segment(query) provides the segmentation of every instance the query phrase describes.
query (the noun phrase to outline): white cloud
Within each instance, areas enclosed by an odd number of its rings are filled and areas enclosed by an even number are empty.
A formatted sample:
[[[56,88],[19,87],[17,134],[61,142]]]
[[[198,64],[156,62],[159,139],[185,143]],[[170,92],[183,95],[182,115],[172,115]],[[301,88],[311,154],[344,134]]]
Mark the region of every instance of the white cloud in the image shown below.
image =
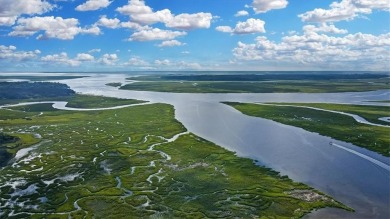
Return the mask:
[[[155,59],[154,64],[158,65],[162,65],[167,66],[171,65],[171,64],[170,60],[166,59],[162,60],[156,60]]]
[[[258,32],[263,33],[265,32],[264,26],[265,22],[259,19],[255,19],[251,18],[244,22],[238,22],[236,26],[233,31],[236,34],[243,34],[254,33]]]
[[[164,41],[157,46],[160,47],[167,47],[182,46],[186,44],[176,40],[170,40],[168,41]]]
[[[62,17],[56,17],[50,16],[48,17],[43,17],[21,18],[19,19],[16,26],[12,28],[14,30],[8,34],[11,36],[31,36],[40,31],[44,31],[44,35],[40,35],[36,38],[39,39],[55,38],[65,40],[69,40],[73,39],[76,35],[81,34],[91,34],[96,35],[100,34],[100,29],[97,27],[93,27],[88,29],[84,29],[78,26],[79,24],[78,20],[74,18],[63,19]]]
[[[248,16],[249,14],[247,11],[243,10],[239,11],[233,16],[237,17],[244,16]]]
[[[0,26],[12,26],[15,22],[17,18],[17,16],[13,16],[3,17],[0,16]]]
[[[23,60],[36,58],[41,52],[39,50],[29,51],[18,51],[16,47],[11,45],[9,46],[0,45],[0,59],[5,59],[14,60],[18,61]]]
[[[179,69],[194,70],[198,70],[202,68],[202,66],[198,63],[194,62],[178,61],[171,61],[167,59],[162,59],[164,60],[156,60],[155,59],[154,64],[158,66],[158,69],[162,69],[160,68],[167,69]]]
[[[252,6],[256,14],[257,13],[264,13],[271,10],[276,9],[282,9],[287,7],[288,3],[288,1],[286,0],[253,0]]]
[[[100,28],[96,26],[92,26],[91,28],[86,28],[80,29],[80,33],[83,34],[99,35],[101,34],[101,32]]]
[[[116,64],[119,60],[117,55],[115,54],[104,54],[98,61],[98,62],[103,64],[106,65],[112,65]]]
[[[198,70],[202,68],[202,67],[199,63],[193,62],[189,62],[181,61],[176,64],[176,65],[178,69],[183,69],[194,70]]]
[[[116,18],[110,19],[105,16],[107,15],[102,15],[104,16],[101,16],[99,20],[96,23],[96,25],[105,27],[109,28],[114,29],[118,28],[120,25],[120,20]]]
[[[311,25],[305,25],[303,28],[304,32],[322,32],[329,33],[340,34],[344,34],[348,33],[348,31],[344,29],[340,29],[336,27],[333,25],[329,25],[325,23],[323,23],[319,26]]]
[[[99,9],[108,7],[112,2],[108,0],[87,0],[86,2],[82,4],[77,6],[76,9],[78,11],[92,11],[97,10]]]
[[[243,34],[260,33],[264,33],[265,31],[265,27],[264,29],[265,22],[259,19],[249,18],[247,21],[243,22],[238,22],[235,27],[234,29],[228,26],[220,26],[216,27],[216,30],[222,32],[230,33],[235,34]]]
[[[146,29],[150,29],[150,27],[148,26],[143,26],[137,23],[129,21],[130,22],[121,22],[120,25],[121,27],[126,28],[134,29],[139,30]]]
[[[129,39],[129,40],[134,41],[143,41],[162,40],[172,40],[177,37],[179,36],[183,36],[187,34],[186,32],[175,31],[167,30],[162,30],[158,28],[152,28],[154,29],[142,30],[141,30],[132,34]]]
[[[116,10],[121,13],[130,16],[132,21],[143,25],[150,25],[156,23],[164,23],[166,27],[189,30],[189,29],[202,28],[209,28],[212,18],[212,14],[203,12],[192,14],[183,13],[175,16],[169,9],[165,9],[154,12],[153,13],[153,9],[146,5],[144,1],[138,0],[129,0],[128,4],[122,7],[117,8]]]
[[[49,11],[53,9],[54,7],[53,5],[46,1],[38,0],[30,0],[26,1],[16,0],[1,0],[0,3],[0,26],[10,26],[14,24],[17,18],[23,14],[31,15],[38,14],[42,14]]]
[[[294,35],[298,34],[298,32],[294,30],[291,30],[286,33],[289,35]],[[284,34],[284,33],[283,32],[283,34]]]
[[[92,49],[87,52],[89,53],[97,53],[101,52],[101,49]]]
[[[390,55],[390,33],[384,34],[377,36],[369,34],[358,33],[354,34],[350,34],[340,37],[335,37],[317,33],[318,30],[310,31],[310,28],[305,30],[304,35],[295,35],[283,37],[280,43],[273,42],[262,36],[256,38],[255,43],[251,44],[247,44],[239,42],[237,47],[233,51],[234,56],[239,60],[256,61],[259,63],[273,63],[276,65],[285,65],[308,66],[312,68],[331,69],[351,69],[352,66],[360,70],[379,69],[389,69],[388,58]]]
[[[343,0],[340,2],[334,2],[330,4],[330,9],[317,8],[311,11],[306,12],[297,16],[303,21],[310,22],[332,22],[344,20],[352,20],[360,14],[371,14],[373,9],[382,10],[390,10],[390,5],[388,0]]]
[[[229,26],[218,26],[217,25],[216,30],[220,32],[231,33],[233,32],[233,29]]]
[[[91,55],[86,53],[80,53],[76,56],[75,60],[82,61],[93,61],[95,60],[94,56]]]
[[[154,12],[153,11],[149,6],[145,5],[145,2],[140,0],[129,0],[128,4],[124,6],[117,8],[116,10],[121,13],[130,16],[132,20],[138,23],[143,24],[151,24],[159,22],[165,22],[172,18],[172,14],[171,14],[170,10],[166,9],[160,11]]]
[[[63,52],[59,54],[49,55],[45,56],[41,58],[42,61],[52,63],[52,64],[56,63],[63,64],[71,66],[79,66],[81,62],[77,60],[71,59],[68,57],[67,53]]]
[[[190,14],[186,14],[186,13],[175,16],[165,22],[166,26],[172,28],[182,29],[186,30],[200,28],[209,28],[212,18],[212,14],[208,13],[206,13],[200,12],[202,13]]]
[[[385,0],[355,0],[354,3],[357,7],[366,8],[379,9],[386,10],[390,8],[390,4],[389,1]]]
[[[90,62],[95,60],[95,59],[92,55],[85,53],[81,53],[77,54],[75,58],[69,58],[66,52],[63,52],[59,54],[48,55],[41,58],[42,61],[47,62],[53,64],[61,64],[71,66],[79,66],[81,63],[86,62]]]
[[[149,66],[149,63],[139,57],[136,56],[131,58],[125,63],[124,63],[125,65],[136,66]]]

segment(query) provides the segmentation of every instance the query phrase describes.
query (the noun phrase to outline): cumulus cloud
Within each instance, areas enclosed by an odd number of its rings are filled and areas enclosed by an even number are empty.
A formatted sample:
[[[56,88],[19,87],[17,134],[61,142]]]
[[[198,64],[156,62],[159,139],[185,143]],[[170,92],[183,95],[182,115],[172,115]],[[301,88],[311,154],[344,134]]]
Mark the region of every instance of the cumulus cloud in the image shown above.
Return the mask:
[[[171,64],[170,60],[166,59],[162,60],[156,60],[155,59],[154,64],[159,65],[163,65],[167,66],[171,65]]]
[[[238,22],[235,27],[234,29],[228,26],[220,26],[216,27],[216,30],[222,32],[236,34],[243,34],[260,33],[264,33],[265,31],[265,27],[264,29],[265,22],[259,19],[249,18],[247,21],[243,22]]]
[[[334,2],[330,4],[330,9],[317,8],[311,11],[306,12],[297,16],[303,21],[310,22],[334,22],[344,20],[351,20],[355,18],[361,14],[371,14],[373,10],[386,10],[386,11],[390,10],[390,5],[388,0],[343,0],[340,2]]]
[[[130,21],[122,22],[117,18],[107,18],[107,16],[106,15],[102,15],[98,21],[92,26],[94,27],[98,27],[98,26],[112,29],[123,28],[127,28],[140,31],[141,30],[148,30],[152,29],[150,26],[146,25],[142,25],[138,23]]]
[[[37,39],[55,38],[63,40],[69,40],[73,39],[76,35],[81,34],[91,34],[96,35],[100,34],[100,30],[98,27],[84,28],[79,27],[79,21],[74,18],[63,19],[62,17],[57,17],[50,16],[46,17],[40,17],[24,18],[20,18],[17,22],[17,26],[13,27],[13,31],[8,34],[11,36],[31,36],[40,31],[44,31],[44,35],[38,35]]]
[[[158,68],[159,69],[163,68],[164,69],[171,69],[194,70],[198,70],[202,68],[202,66],[198,63],[194,62],[178,61],[171,61],[167,59],[162,59],[164,60],[155,60],[154,63]]]
[[[146,5],[144,1],[138,0],[129,0],[128,4],[124,6],[115,9],[122,14],[130,16],[132,21],[143,25],[149,25],[157,23],[164,23],[166,27],[189,30],[189,29],[202,28],[209,28],[211,21],[213,17],[210,13],[204,13],[202,12],[193,14],[189,14],[185,13],[177,15],[172,14],[169,9],[165,9],[154,12],[152,8]]]
[[[141,30],[132,34],[129,39],[131,41],[144,41],[163,40],[172,40],[177,37],[179,36],[183,36],[187,34],[186,32],[176,31],[166,30],[162,30],[158,28],[155,28],[151,29]]]
[[[148,6],[146,6],[144,2],[139,0],[129,0],[127,5],[117,8],[116,11],[129,16],[136,22],[144,24],[150,24],[155,23],[162,19],[161,17],[165,12],[154,13],[152,9]],[[153,17],[153,15],[157,16],[158,17]],[[170,15],[170,10],[169,13]]]
[[[79,66],[81,62],[77,60],[71,59],[68,57],[67,53],[63,52],[59,54],[48,55],[41,58],[42,61],[47,62],[54,64],[56,63],[63,64],[71,66]]]
[[[257,13],[264,13],[271,10],[276,9],[282,9],[288,6],[288,1],[286,0],[253,0],[252,6],[256,14]]]
[[[63,53],[48,55],[41,58],[42,61],[47,62],[53,64],[61,64],[71,66],[79,66],[81,63],[86,62],[90,62],[95,60],[94,56],[91,55],[86,53],[81,53],[77,54],[75,58],[69,58],[66,52],[61,52]]]
[[[100,28],[96,26],[93,26],[89,28],[81,28],[80,31],[81,34],[99,35],[101,34],[101,32]]]
[[[233,29],[229,26],[217,26],[216,29],[217,31],[227,33],[232,33],[233,31]]]
[[[134,22],[129,21],[127,22],[121,22],[120,25],[121,27],[126,28],[139,30],[146,29],[152,29],[148,26],[143,26],[139,24]]]
[[[186,44],[176,40],[167,40],[169,41],[164,41],[157,46],[160,47],[167,47],[182,46]]]
[[[149,66],[149,63],[137,56],[135,56],[131,58],[126,62],[125,61],[124,65],[137,66]]]
[[[76,56],[75,60],[82,61],[94,61],[95,57],[94,59],[94,56],[91,55],[86,53],[80,53]]]
[[[244,16],[248,16],[249,14],[247,11],[243,10],[239,11],[233,16],[237,17]]]
[[[0,26],[9,26],[13,25],[18,17],[24,14],[28,15],[41,14],[42,14],[51,10],[55,7],[47,1],[37,0],[20,1],[16,0],[1,0],[0,3]]]
[[[15,22],[17,18],[17,16],[1,17],[0,15],[0,26],[12,26]]]
[[[340,29],[336,27],[333,25],[329,25],[325,23],[323,23],[318,26],[312,25],[305,25],[303,28],[304,32],[322,32],[329,33],[340,34],[344,34],[348,33],[348,31],[344,29]]]
[[[183,69],[194,70],[198,70],[202,68],[202,67],[199,63],[193,62],[189,62],[181,61],[176,64],[176,65],[178,69]]]
[[[76,9],[78,11],[92,11],[97,10],[99,9],[108,7],[112,2],[113,1],[105,0],[87,0],[86,2],[82,4],[77,6]]]
[[[181,29],[187,30],[191,29],[200,28],[208,28],[210,27],[210,23],[212,19],[212,15],[210,13],[206,13],[200,12],[202,13],[190,14],[185,13],[175,16],[171,16],[173,17],[165,22],[165,23],[167,27]]]
[[[100,18],[96,23],[96,25],[105,27],[113,29],[115,29],[119,27],[120,27],[120,20],[116,18],[110,19],[106,17],[108,16],[104,15],[100,17]]]
[[[14,60],[18,61],[22,60],[31,59],[35,58],[41,53],[40,50],[28,51],[18,51],[16,47],[12,45],[8,46],[0,45],[0,59]]]
[[[106,65],[115,65],[119,60],[118,56],[116,55],[118,54],[104,54],[98,61],[98,62],[103,64]]]
[[[234,56],[240,60],[256,61],[272,63],[298,65],[304,66],[319,67],[323,69],[335,69],[339,68],[350,69],[353,65],[358,69],[372,69],[379,66],[383,69],[387,69],[390,67],[388,63],[388,57],[390,57],[390,33],[384,34],[377,36],[369,34],[358,33],[345,35],[340,37],[331,36],[324,34],[318,34],[318,30],[310,31],[309,27],[302,35],[295,35],[283,37],[281,43],[273,42],[263,36],[257,37],[254,43],[250,44],[239,42],[237,46],[233,51]]]

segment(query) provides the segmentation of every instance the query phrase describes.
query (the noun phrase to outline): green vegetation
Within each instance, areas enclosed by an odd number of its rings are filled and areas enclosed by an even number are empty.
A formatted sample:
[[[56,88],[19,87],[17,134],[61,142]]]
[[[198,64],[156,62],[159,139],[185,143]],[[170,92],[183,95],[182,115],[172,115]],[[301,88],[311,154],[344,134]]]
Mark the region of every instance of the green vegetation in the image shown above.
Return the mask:
[[[26,154],[0,170],[0,199],[1,217],[18,218],[116,218],[131,217],[196,218],[235,217],[246,218],[250,217],[271,218],[298,218],[312,210],[329,206],[351,210],[329,197],[302,184],[293,182],[289,179],[267,168],[256,166],[252,160],[238,157],[234,154],[192,134],[188,134],[183,126],[174,117],[174,107],[164,104],[155,104],[101,111],[73,111],[51,110],[44,104],[20,108],[0,109],[0,126],[6,134],[25,139],[29,146],[35,141],[42,140],[40,144],[35,146]],[[40,135],[40,139],[33,139],[32,135]],[[35,115],[43,108],[43,114]],[[9,142],[8,148],[12,145],[16,142]],[[170,140],[174,136],[179,138]]]
[[[45,98],[30,99],[14,100],[6,100],[0,101],[0,104],[16,104],[22,102],[29,102],[52,101],[64,101],[68,102],[67,107],[78,108],[101,108],[118,106],[125,105],[144,103],[145,101],[136,100],[132,99],[123,99],[107,97],[77,94],[76,95],[67,97]],[[16,109],[20,111],[31,112],[54,111],[52,110],[57,110],[51,107],[52,103],[45,103],[47,104],[28,105],[24,106],[12,107],[12,109]]]
[[[382,106],[360,105],[356,105],[338,104],[334,104],[314,103],[288,103],[288,105],[293,105],[306,106],[324,109],[329,110],[339,111],[358,115],[362,117],[368,121],[373,123],[385,125],[390,125],[390,123],[383,121],[379,120],[379,118],[386,117],[390,117],[390,107],[386,106]]]
[[[297,72],[291,71],[289,72],[274,72],[270,73],[258,72],[252,72],[252,74],[248,74],[247,72],[241,72],[241,74],[237,74],[238,72],[234,72],[234,74],[228,74],[224,73],[218,74],[207,72],[199,72],[196,74],[188,74],[182,75],[178,74],[166,75],[154,75],[134,77],[126,78],[130,80],[145,81],[245,81],[249,82],[258,81],[275,81],[273,80],[281,81],[290,80],[294,81],[311,80],[347,80],[376,79],[387,78],[389,77],[388,73],[374,73],[370,72],[352,73],[340,72],[342,73],[326,72]]]
[[[133,77],[126,79],[139,81],[134,83],[124,85],[119,89],[164,92],[191,93],[302,93],[350,92],[370,91],[390,88],[389,79],[387,73],[373,73],[365,72],[358,74],[340,74],[329,72],[326,74],[322,73],[310,72],[305,73],[299,72],[289,72],[263,73],[259,72],[259,74],[205,74],[175,75],[157,75]]]
[[[0,99],[6,100],[13,99],[25,99],[44,98],[53,97],[66,96],[70,96],[76,93],[70,89],[68,85],[58,83],[42,82],[33,82],[35,83],[27,82],[0,82]]]
[[[41,104],[26,105],[22,106],[8,107],[7,109],[11,110],[15,110],[11,113],[7,113],[6,115],[13,115],[14,113],[18,114],[18,111],[28,112],[32,112],[31,116],[37,116],[39,115],[35,113],[43,113],[49,111],[56,111],[58,110],[52,107],[53,104],[51,103],[43,103]],[[27,116],[26,118],[28,118]]]
[[[357,145],[379,153],[388,157],[390,156],[390,150],[389,127],[382,127],[363,124],[356,121],[350,116],[329,112],[321,111],[313,109],[299,108],[292,106],[261,105],[257,104],[229,103],[225,103],[248,115],[265,118],[285,124],[303,128],[303,129]],[[389,112],[389,107],[343,105],[335,104],[295,104],[298,105],[303,105],[352,113],[357,114],[370,120],[375,120],[376,123],[379,123],[376,118],[388,116]]]
[[[17,137],[9,135],[2,133],[0,133],[0,167],[5,166],[12,157],[13,157],[11,153],[8,152],[6,147],[5,144],[12,143],[13,143],[19,140]]]
[[[115,83],[108,83],[104,85],[115,87],[118,87],[122,86],[122,83],[118,82],[113,82]]]
[[[100,108],[117,106],[142,103],[146,101],[144,101],[129,99],[122,99],[106,97],[99,96],[81,95],[75,95],[75,96],[68,98],[67,97],[68,104],[66,105],[67,107],[80,108]]]
[[[9,80],[14,79],[21,80],[40,81],[59,80],[63,80],[74,79],[86,77],[88,76],[37,76],[19,75],[11,75],[9,76],[0,76],[0,80]]]
[[[390,103],[390,100],[376,100],[374,101],[368,101],[366,102],[371,102],[384,103]]]
[[[24,133],[18,133],[10,135],[5,133],[0,132],[0,167],[2,167],[6,165],[15,155],[17,151],[23,148],[30,146],[39,142],[40,140],[34,137],[33,135]]]

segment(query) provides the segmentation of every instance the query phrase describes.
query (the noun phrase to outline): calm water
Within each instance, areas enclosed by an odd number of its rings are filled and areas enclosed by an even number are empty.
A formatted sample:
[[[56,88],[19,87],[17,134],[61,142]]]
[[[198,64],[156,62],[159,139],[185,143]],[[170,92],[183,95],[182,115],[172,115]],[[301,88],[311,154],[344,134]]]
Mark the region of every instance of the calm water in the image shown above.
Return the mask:
[[[86,78],[61,81],[66,83],[75,91],[88,94],[137,99],[171,104],[175,107],[177,119],[185,125],[188,130],[206,139],[235,152],[240,156],[247,157],[258,160],[260,165],[265,165],[297,181],[305,183],[334,197],[338,200],[355,209],[355,213],[332,209],[323,209],[310,214],[306,217],[313,218],[335,217],[340,218],[390,218],[390,172],[352,153],[330,145],[331,141],[339,145],[352,149],[388,164],[390,163],[390,159],[380,155],[344,142],[339,141],[297,128],[280,124],[269,120],[247,116],[226,105],[219,103],[223,101],[252,102],[321,102],[344,103],[360,103],[367,100],[389,100],[390,91],[382,91],[359,93],[318,94],[183,94],[131,91],[120,90],[103,85],[110,82],[124,82],[125,75],[104,75],[100,74],[90,78]]]

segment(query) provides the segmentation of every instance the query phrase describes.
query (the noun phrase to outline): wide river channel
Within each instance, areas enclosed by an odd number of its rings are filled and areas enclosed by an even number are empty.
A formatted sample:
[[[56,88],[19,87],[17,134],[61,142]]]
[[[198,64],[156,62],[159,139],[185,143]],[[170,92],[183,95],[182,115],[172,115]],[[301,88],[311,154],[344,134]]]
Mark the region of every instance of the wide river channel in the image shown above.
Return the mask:
[[[296,181],[307,184],[331,196],[356,210],[354,213],[336,209],[324,209],[312,212],[306,218],[390,218],[390,170],[381,167],[370,161],[367,157],[383,163],[388,166],[390,162],[389,158],[353,145],[298,128],[277,123],[269,120],[247,116],[228,106],[219,102],[224,101],[249,102],[307,102],[368,104],[369,100],[390,100],[390,91],[381,91],[356,93],[339,93],[317,94],[293,93],[251,94],[185,94],[119,90],[113,87],[105,86],[106,83],[115,82],[124,82],[128,75],[122,74],[95,74],[91,77],[57,81],[67,84],[78,93],[144,100],[156,103],[167,103],[174,106],[177,119],[190,131],[229,150],[236,152],[238,156],[248,157],[258,161],[259,165],[265,165]],[[339,146],[333,146],[330,142]],[[357,156],[361,153],[365,156]]]

